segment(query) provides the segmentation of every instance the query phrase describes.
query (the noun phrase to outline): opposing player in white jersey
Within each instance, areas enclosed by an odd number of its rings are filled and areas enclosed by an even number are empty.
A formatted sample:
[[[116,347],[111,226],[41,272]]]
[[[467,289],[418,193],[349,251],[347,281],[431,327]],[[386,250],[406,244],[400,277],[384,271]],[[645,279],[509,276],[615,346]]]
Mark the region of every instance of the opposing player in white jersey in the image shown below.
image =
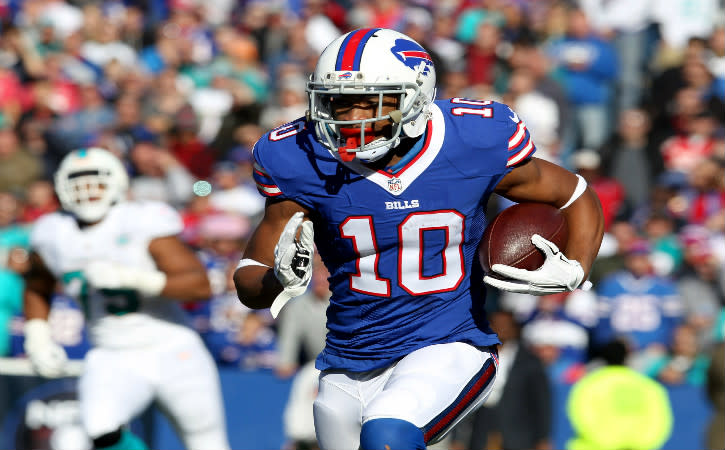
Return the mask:
[[[78,388],[82,423],[95,448],[133,450],[147,447],[124,426],[155,399],[166,410],[188,449],[228,449],[221,391],[215,364],[198,335],[184,324],[185,318],[178,301],[204,300],[210,296],[210,287],[205,270],[192,251],[176,236],[183,230],[178,212],[163,203],[126,201],[128,176],[120,160],[108,151],[98,148],[75,150],[64,158],[55,176],[55,188],[64,210],[43,216],[35,224],[31,237],[33,266],[26,275],[25,308],[25,351],[39,375],[50,377],[63,375],[66,358],[63,348],[52,340],[47,321],[50,297],[59,281],[66,293],[78,299],[85,311],[94,348],[87,355]]]

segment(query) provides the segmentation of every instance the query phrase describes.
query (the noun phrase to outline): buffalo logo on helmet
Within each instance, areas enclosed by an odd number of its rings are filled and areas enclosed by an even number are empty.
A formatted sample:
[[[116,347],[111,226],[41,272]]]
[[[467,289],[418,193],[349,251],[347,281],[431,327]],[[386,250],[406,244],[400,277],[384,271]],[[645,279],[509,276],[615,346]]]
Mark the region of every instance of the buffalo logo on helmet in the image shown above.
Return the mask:
[[[348,71],[338,75],[338,79],[349,80],[351,77],[352,79],[352,73]]]
[[[428,53],[419,45],[413,41],[405,39],[397,39],[391,50],[395,57],[408,67],[415,71],[420,70],[422,74],[427,75],[429,74],[432,64],[432,60]],[[423,64],[422,68],[419,66]]]

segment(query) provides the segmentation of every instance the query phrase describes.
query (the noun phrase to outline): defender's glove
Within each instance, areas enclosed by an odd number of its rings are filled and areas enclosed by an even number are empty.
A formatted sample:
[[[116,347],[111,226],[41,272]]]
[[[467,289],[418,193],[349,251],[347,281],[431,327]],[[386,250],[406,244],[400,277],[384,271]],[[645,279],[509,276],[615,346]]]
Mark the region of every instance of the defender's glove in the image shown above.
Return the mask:
[[[25,322],[24,329],[25,338],[24,345],[24,349],[35,371],[40,375],[47,378],[59,377],[64,374],[67,361],[67,355],[62,346],[57,343],[52,339],[49,325],[47,321],[43,319],[31,319]]]
[[[289,220],[282,232],[275,248],[274,271],[276,277],[284,289],[275,299],[270,310],[274,318],[289,299],[299,296],[305,292],[310,281],[312,273],[312,259],[314,252],[314,234],[312,221],[304,220],[303,212],[297,212]],[[299,240],[297,236],[298,230],[300,230]]]
[[[148,297],[158,296],[166,285],[166,276],[163,272],[156,270],[148,270],[131,267],[107,261],[93,261],[87,265],[83,272],[85,277],[91,286],[97,289],[129,289],[138,291],[141,294]]]
[[[575,290],[582,282],[584,278],[584,272],[579,262],[575,260],[568,260],[555,244],[535,233],[532,237],[532,243],[545,253],[545,261],[539,269],[531,271],[496,263],[491,267],[493,271],[509,279],[507,281],[487,275],[484,278],[484,282],[499,289],[517,293],[524,293],[534,295],[544,295]]]

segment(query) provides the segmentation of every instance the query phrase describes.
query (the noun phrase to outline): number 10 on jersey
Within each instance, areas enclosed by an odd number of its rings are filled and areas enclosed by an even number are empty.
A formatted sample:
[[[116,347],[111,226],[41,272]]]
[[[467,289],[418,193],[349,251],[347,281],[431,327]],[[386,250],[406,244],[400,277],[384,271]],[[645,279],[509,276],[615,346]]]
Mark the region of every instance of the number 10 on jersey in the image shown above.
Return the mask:
[[[452,210],[410,213],[397,227],[398,245],[397,270],[398,285],[411,295],[424,295],[455,290],[464,279],[464,262],[462,249],[465,222],[463,214]],[[379,275],[380,255],[372,216],[350,216],[340,226],[340,233],[343,238],[351,239],[354,250],[357,254],[356,265],[356,273],[350,275],[350,290],[370,295],[386,297],[391,295],[391,280]],[[445,246],[440,255],[442,259],[442,272],[432,276],[423,276],[423,254],[425,247],[424,237],[425,231],[440,230],[445,233]]]

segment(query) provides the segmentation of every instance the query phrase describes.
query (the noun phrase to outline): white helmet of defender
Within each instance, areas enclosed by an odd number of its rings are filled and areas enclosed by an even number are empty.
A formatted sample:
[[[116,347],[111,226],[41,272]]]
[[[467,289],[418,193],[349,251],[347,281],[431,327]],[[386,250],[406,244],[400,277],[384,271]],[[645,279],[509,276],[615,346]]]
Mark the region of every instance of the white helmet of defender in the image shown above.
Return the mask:
[[[55,189],[63,208],[76,216],[79,220],[89,223],[97,222],[107,214],[113,204],[125,199],[129,184],[128,176],[125,168],[117,156],[104,149],[95,147],[74,150],[66,155],[55,174]]]
[[[357,29],[337,38],[322,52],[307,87],[309,98],[309,119],[315,123],[315,131],[320,142],[333,152],[351,154],[359,160],[370,162],[379,159],[391,149],[398,145],[402,136],[417,137],[423,134],[429,114],[429,107],[435,98],[436,74],[431,58],[422,46],[407,36],[394,30],[380,28]],[[378,110],[373,119],[337,121],[332,115],[330,98],[340,95],[379,95]],[[372,122],[389,119],[392,123],[392,136],[378,137],[374,140],[365,136],[366,128],[370,129]],[[387,114],[382,114],[382,99],[383,95],[394,95],[399,97],[399,108]],[[356,146],[350,146],[351,141],[340,132],[340,128],[359,128],[361,135],[353,140]]]

